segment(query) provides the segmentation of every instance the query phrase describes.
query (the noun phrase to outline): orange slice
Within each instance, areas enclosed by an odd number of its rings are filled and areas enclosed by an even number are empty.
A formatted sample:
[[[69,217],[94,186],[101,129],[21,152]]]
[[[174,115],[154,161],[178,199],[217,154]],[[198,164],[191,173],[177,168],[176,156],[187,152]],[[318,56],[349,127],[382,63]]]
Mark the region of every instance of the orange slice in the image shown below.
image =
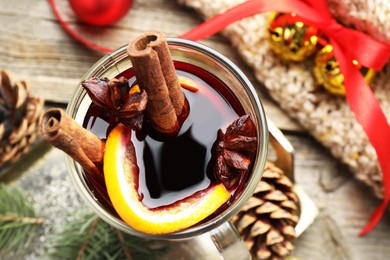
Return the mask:
[[[197,92],[199,89],[198,83],[190,78],[188,77],[182,76],[178,76],[179,84],[180,82],[181,87],[188,90],[192,92]]]
[[[153,209],[149,209],[144,206],[140,200],[136,188],[138,185],[138,168],[135,161],[135,151],[131,139],[131,130],[120,124],[112,130],[107,139],[104,157],[104,172],[107,189],[110,198],[115,209],[119,215],[127,224],[136,229],[145,233],[158,234],[162,234],[174,232],[187,228],[203,220],[214,212],[230,198],[230,194],[226,189],[223,184],[213,185],[186,198],[171,205]]]
[[[178,76],[178,80],[182,88],[186,89],[192,92],[197,92],[199,89],[198,83],[190,78],[188,77],[182,76]],[[140,88],[138,84],[135,84],[135,85],[131,87],[129,92],[130,94],[134,94],[136,92],[140,92]]]

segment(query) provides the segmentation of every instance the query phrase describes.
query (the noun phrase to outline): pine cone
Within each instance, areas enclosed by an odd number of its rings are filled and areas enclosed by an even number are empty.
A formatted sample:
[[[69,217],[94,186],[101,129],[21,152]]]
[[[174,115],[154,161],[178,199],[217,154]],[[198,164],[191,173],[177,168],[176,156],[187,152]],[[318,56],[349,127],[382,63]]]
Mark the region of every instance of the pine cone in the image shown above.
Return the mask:
[[[281,169],[277,168],[273,163],[267,162],[262,178],[257,187],[252,197],[236,216],[232,220],[247,246],[255,259],[281,259],[290,254],[293,249],[292,241],[296,238],[295,227],[298,221],[299,206],[298,202],[298,198],[292,190],[292,184],[290,180]]]
[[[40,115],[42,114],[44,100],[36,97],[31,97],[29,94],[29,87],[26,81],[20,81],[13,83],[7,71],[1,71],[0,74],[0,166],[4,166],[16,161],[29,150],[30,146],[35,140],[38,135]]]

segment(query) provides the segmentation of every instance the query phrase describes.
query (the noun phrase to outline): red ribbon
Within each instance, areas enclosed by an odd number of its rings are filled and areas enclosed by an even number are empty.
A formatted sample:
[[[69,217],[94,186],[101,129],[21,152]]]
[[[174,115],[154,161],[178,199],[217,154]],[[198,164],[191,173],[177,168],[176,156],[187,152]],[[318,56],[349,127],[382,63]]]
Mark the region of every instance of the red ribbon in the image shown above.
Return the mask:
[[[384,190],[384,200],[372,214],[369,223],[360,231],[361,236],[365,235],[373,229],[380,220],[390,200],[390,126],[378,102],[371,89],[365,82],[361,73],[352,61],[357,60],[363,66],[377,70],[381,70],[390,57],[390,47],[386,44],[380,42],[361,32],[343,26],[334,19],[328,7],[326,0],[272,0],[249,0],[214,17],[184,34],[180,37],[193,40],[200,40],[208,37],[220,31],[232,23],[241,19],[265,12],[295,13],[307,24],[317,27],[329,40],[333,48],[334,54],[344,78],[344,83],[346,90],[346,99],[357,120],[363,128],[369,140],[376,151],[382,171]]]
[[[55,0],[49,0],[49,3],[51,7],[53,12],[60,24],[68,34],[70,34],[73,38],[89,48],[97,50],[102,52],[107,53],[111,52],[112,50],[103,46],[96,44],[85,39],[81,36],[79,35],[73,30],[71,28],[62,17],[59,12],[56,6]]]

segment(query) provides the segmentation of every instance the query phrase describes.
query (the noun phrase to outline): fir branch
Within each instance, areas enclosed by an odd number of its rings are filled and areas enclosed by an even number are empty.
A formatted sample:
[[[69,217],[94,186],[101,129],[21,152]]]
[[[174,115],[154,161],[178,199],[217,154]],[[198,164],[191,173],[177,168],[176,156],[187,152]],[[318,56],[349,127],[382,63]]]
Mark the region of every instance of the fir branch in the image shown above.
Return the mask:
[[[9,221],[14,222],[18,222],[22,224],[39,224],[39,225],[44,223],[44,219],[43,218],[31,217],[23,217],[15,215],[11,214],[13,215],[0,215],[0,222],[4,222]]]
[[[162,259],[164,254],[167,252],[167,248],[162,246],[156,241],[143,239],[126,234],[112,227],[92,213],[84,213],[77,217],[77,219],[66,225],[61,233],[49,237],[49,242],[46,249],[49,256],[55,259],[77,259],[81,260],[92,259],[127,259],[131,260],[141,259],[143,260]]]
[[[0,202],[1,200],[0,209],[0,252],[18,251],[24,248],[27,248],[37,233],[37,227],[42,224],[44,220],[41,218],[37,218],[31,202],[30,202],[24,194],[16,188],[12,188],[0,183]]]
[[[87,247],[89,243],[90,239],[91,236],[96,229],[97,224],[99,220],[98,217],[96,217],[90,226],[88,230],[87,235],[82,245],[81,246],[77,256],[76,260],[81,260],[83,255],[84,255],[85,250]]]
[[[130,252],[126,246],[125,241],[124,235],[121,231],[117,230],[116,229],[116,233],[119,241],[123,250],[127,260],[131,260],[133,259],[130,253]]]

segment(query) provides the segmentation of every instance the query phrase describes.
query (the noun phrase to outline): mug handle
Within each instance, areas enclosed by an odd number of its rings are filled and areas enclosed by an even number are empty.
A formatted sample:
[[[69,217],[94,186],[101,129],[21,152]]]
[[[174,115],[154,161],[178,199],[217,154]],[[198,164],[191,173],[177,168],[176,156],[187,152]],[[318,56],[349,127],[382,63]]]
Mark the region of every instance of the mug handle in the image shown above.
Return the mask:
[[[186,251],[189,255],[188,257],[192,259],[213,260],[248,260],[252,259],[251,255],[240,235],[236,229],[230,221],[227,221],[216,228],[203,234],[178,242],[180,247]]]
[[[229,221],[216,228],[212,230],[204,235],[209,236],[209,238],[215,246],[216,252],[219,258],[215,258],[213,259],[236,260],[248,260],[252,259],[251,255],[239,233],[230,221]]]

